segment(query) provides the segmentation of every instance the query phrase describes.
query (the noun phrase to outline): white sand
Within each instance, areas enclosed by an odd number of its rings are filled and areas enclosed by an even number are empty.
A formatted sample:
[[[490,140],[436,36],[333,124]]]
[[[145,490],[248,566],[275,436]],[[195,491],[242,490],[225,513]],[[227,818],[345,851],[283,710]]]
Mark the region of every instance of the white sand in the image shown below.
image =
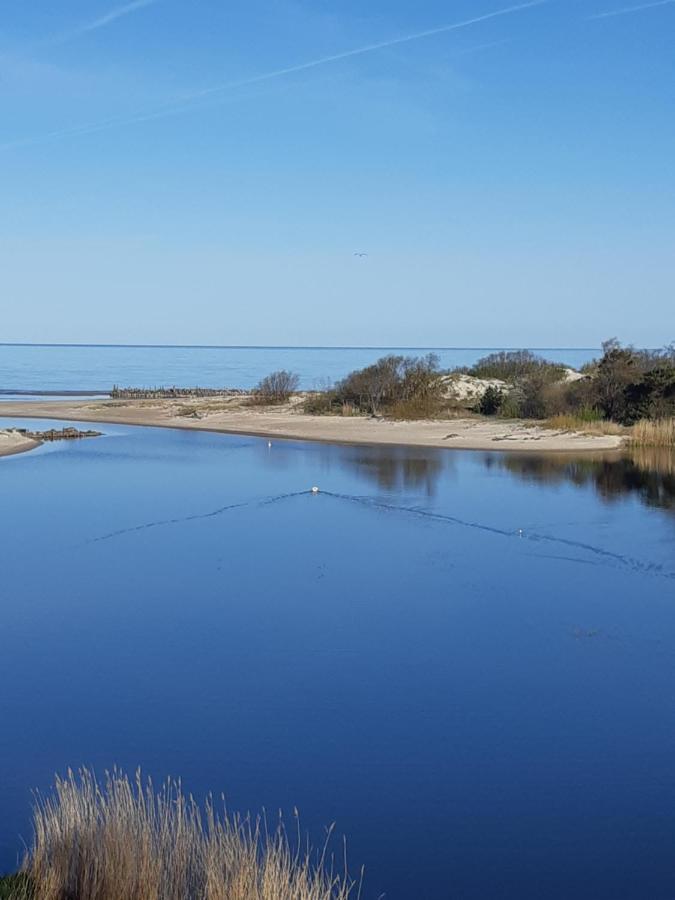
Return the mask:
[[[12,430],[0,430],[0,457],[11,455],[27,451],[39,446],[39,443],[28,438]]]
[[[509,392],[509,386],[505,381],[498,379],[482,379],[467,374],[459,373],[443,377],[444,389],[444,394],[447,399],[454,400],[462,404],[472,405],[483,397],[488,388],[492,387],[505,393]]]
[[[2,412],[13,417],[48,418],[86,422],[104,422],[257,435],[267,437],[346,443],[384,444],[482,450],[507,450],[549,452],[571,452],[617,450],[622,446],[622,437],[614,435],[593,435],[552,430],[530,422],[467,417],[454,419],[397,422],[363,417],[311,416],[300,413],[292,406],[259,408],[242,406],[242,397],[228,400],[86,401],[18,402],[3,403]]]

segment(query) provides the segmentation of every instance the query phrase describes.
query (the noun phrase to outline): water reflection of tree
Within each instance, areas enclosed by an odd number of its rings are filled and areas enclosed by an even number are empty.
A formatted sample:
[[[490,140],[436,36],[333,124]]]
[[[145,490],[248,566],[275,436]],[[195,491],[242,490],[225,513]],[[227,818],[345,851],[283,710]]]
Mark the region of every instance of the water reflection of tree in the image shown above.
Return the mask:
[[[638,448],[621,456],[569,458],[552,456],[525,456],[511,455],[486,457],[486,463],[489,467],[498,466],[524,479],[544,483],[558,483],[569,482],[578,486],[591,485],[605,501],[612,502],[626,495],[636,495],[643,504],[675,511],[675,453],[665,448]]]
[[[379,446],[363,447],[353,446],[342,449],[340,462],[366,479],[377,484],[382,490],[393,490],[399,488],[418,491],[423,490],[427,496],[434,496],[438,479],[444,470],[452,466],[452,461],[448,452],[391,446],[383,447]]]
[[[456,457],[452,452],[430,448],[418,448],[401,446],[379,445],[304,444],[290,441],[275,441],[273,447],[258,443],[259,451],[266,464],[277,469],[290,470],[298,464],[298,454],[316,455],[322,470],[327,473],[336,468],[352,473],[385,491],[405,490],[423,493],[430,497],[435,495],[439,477],[454,469]]]

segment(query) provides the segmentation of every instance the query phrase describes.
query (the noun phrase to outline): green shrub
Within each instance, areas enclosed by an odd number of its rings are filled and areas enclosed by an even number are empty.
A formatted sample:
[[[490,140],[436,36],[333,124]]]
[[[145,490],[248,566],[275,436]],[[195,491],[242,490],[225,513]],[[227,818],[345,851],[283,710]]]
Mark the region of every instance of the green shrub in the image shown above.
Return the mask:
[[[605,418],[612,419],[616,421],[623,421],[626,411],[626,400],[625,395],[627,387],[640,379],[640,372],[637,362],[637,356],[633,348],[622,348],[617,340],[613,339],[603,344],[603,355],[596,366],[592,381],[594,398],[597,406],[602,412]]]
[[[499,412],[500,417],[506,419],[514,419],[522,417],[521,404],[520,400],[516,393],[512,392],[505,396]]]
[[[626,424],[632,424],[642,419],[664,419],[675,416],[675,366],[661,366],[645,373],[641,381],[627,385],[624,393],[624,408],[623,419]]]
[[[543,419],[559,416],[570,416],[590,422],[605,420],[628,425],[642,419],[655,420],[675,416],[675,348],[673,344],[661,351],[641,350],[622,346],[615,338],[603,343],[603,355],[584,368],[588,377],[570,383],[562,379],[563,369],[540,359],[527,351],[504,352],[493,354],[478,363],[472,372],[483,376],[498,377],[513,384],[508,403],[499,410],[502,416]]]
[[[541,419],[553,414],[558,410],[554,408],[560,404],[553,403],[555,395],[546,389],[551,385],[549,380],[542,372],[536,372],[520,380],[520,407],[521,415],[525,418]]]
[[[575,410],[575,415],[578,420],[589,423],[601,421],[603,418],[602,414],[596,407],[588,406],[581,406]]]
[[[490,384],[480,399],[478,406],[478,410],[482,415],[491,416],[497,415],[502,408],[505,400],[505,394],[500,390]]]
[[[638,350],[631,346],[624,347],[615,338],[603,343],[603,356],[589,367],[588,401],[606,418],[625,424],[631,424],[641,419],[653,419],[666,418],[675,414],[675,347],[671,345],[660,351]]]

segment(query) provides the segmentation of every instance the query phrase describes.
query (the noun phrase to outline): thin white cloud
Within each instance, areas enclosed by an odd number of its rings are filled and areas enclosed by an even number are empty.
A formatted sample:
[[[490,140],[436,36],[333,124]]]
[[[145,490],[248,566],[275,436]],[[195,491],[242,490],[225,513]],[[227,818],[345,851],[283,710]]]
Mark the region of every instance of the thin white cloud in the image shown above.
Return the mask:
[[[182,113],[201,101],[238,88],[254,85],[327,65],[336,62],[445,33],[461,30],[480,23],[536,7],[550,4],[554,0],[530,0],[521,3],[457,22],[370,44],[291,66],[277,69],[242,79],[230,81],[178,96],[154,110],[132,116],[112,119],[47,133],[41,136],[0,144],[0,151],[19,146],[30,145],[60,138],[83,135],[162,118]],[[103,25],[143,5],[148,5],[159,0],[138,0],[117,10],[117,15],[111,13],[89,25],[87,30]]]
[[[75,27],[71,30],[55,35],[40,42],[41,46],[67,43],[84,35],[106,27],[121,18],[129,15],[143,8],[156,4],[160,0],[132,0],[134,1],[110,10],[106,13],[95,19]]]
[[[531,8],[548,4],[552,0],[530,0],[530,1],[458,22],[414,33],[401,37],[367,45],[292,66],[279,69],[241,80],[224,83],[189,94],[182,98],[186,102],[223,91],[271,80],[326,65],[331,63],[385,49],[429,37],[462,29],[492,19],[508,15]]]
[[[621,8],[591,15],[587,17],[587,20],[597,20],[630,14],[674,4],[675,0],[654,0],[651,2],[635,6]]]

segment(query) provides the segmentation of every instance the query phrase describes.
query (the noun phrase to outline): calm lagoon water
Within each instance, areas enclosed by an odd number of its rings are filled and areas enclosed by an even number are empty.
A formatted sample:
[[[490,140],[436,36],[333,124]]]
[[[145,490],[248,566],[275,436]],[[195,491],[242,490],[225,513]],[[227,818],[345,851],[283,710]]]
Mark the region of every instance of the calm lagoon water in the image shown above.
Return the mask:
[[[675,471],[672,458],[596,461],[299,443],[174,431],[105,426],[106,436],[0,460],[2,587],[0,637],[0,871],[13,868],[29,830],[30,790],[49,787],[54,772],[76,765],[141,767],[155,778],[178,774],[196,795],[224,791],[235,810],[300,810],[304,825],[319,843],[328,823],[347,836],[352,868],[367,865],[363,898],[448,898],[662,900],[675,896]]]
[[[180,347],[24,345],[0,344],[0,392],[21,391],[110,391],[113,385],[146,387],[165,385],[213,387],[251,388],[267,373],[284,367],[300,375],[302,389],[320,388],[343,377],[352,370],[369,364],[389,352],[417,355],[428,353],[430,349],[259,347]],[[491,349],[443,348],[436,351],[444,368],[470,365]],[[599,350],[563,349],[537,351],[547,358],[578,367],[599,354]]]

